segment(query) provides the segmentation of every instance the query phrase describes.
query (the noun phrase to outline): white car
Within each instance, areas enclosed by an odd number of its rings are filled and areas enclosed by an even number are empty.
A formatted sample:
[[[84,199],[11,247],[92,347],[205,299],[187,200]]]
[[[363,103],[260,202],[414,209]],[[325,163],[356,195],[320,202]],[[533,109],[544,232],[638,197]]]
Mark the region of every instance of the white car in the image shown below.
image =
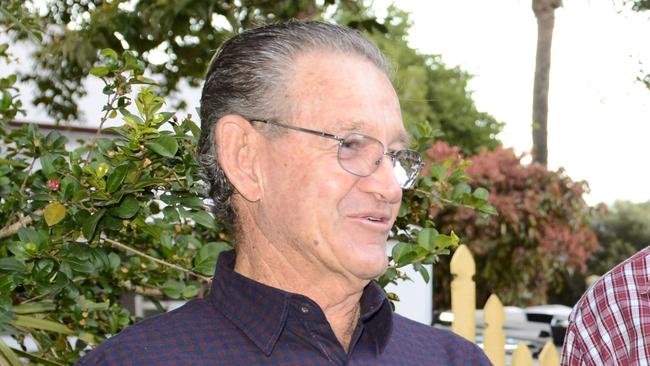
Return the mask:
[[[505,318],[504,329],[506,336],[506,351],[509,353],[514,351],[519,343],[524,342],[536,357],[547,341],[552,341],[557,346],[562,346],[571,308],[563,305],[542,305],[524,308],[509,306],[504,307]],[[452,311],[443,311],[434,316],[433,326],[443,328],[450,328],[454,317]],[[476,337],[477,343],[482,346],[482,339],[484,327],[483,316],[483,310],[476,310],[476,324],[477,328]]]

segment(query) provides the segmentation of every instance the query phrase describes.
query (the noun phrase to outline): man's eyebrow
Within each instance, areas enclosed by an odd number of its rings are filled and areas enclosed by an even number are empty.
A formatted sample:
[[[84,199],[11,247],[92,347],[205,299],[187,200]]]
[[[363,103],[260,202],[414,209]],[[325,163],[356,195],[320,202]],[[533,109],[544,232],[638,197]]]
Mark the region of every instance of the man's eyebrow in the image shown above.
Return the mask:
[[[337,123],[335,130],[340,133],[358,132],[360,128],[364,125],[363,122],[359,121],[344,121],[346,122],[341,122]]]
[[[354,132],[358,132],[367,124],[363,122],[365,121],[354,120],[350,121],[346,121],[338,123],[335,129],[336,133],[343,134]],[[410,146],[411,142],[411,137],[406,131],[402,129],[397,137],[394,141],[398,144],[400,144],[406,147]]]

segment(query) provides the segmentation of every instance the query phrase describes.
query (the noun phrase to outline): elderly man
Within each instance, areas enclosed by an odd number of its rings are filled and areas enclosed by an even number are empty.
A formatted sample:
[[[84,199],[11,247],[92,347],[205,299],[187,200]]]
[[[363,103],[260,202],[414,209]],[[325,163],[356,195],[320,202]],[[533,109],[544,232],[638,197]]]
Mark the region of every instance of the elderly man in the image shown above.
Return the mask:
[[[210,294],[176,310],[129,327],[80,361],[81,365],[259,365],[490,365],[480,348],[451,333],[413,322],[393,313],[383,291],[374,280],[387,268],[386,241],[399,209],[403,189],[410,188],[422,165],[419,154],[407,149],[408,139],[402,123],[398,99],[387,75],[387,64],[380,51],[357,31],[325,23],[297,21],[251,29],[228,40],[216,54],[209,69],[201,101],[202,134],[200,152],[217,215],[236,229],[236,251],[220,255]]]

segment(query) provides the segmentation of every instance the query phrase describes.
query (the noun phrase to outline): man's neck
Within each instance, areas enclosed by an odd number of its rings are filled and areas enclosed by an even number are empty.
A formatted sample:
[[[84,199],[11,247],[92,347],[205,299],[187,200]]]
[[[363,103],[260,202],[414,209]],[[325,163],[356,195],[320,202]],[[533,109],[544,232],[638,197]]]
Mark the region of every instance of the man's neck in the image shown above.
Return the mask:
[[[368,281],[347,278],[343,275],[331,273],[320,269],[296,253],[281,252],[271,245],[254,245],[238,243],[235,271],[244,276],[266,285],[308,297],[317,303],[323,311],[336,337],[347,352],[360,314],[360,299],[364,288]]]

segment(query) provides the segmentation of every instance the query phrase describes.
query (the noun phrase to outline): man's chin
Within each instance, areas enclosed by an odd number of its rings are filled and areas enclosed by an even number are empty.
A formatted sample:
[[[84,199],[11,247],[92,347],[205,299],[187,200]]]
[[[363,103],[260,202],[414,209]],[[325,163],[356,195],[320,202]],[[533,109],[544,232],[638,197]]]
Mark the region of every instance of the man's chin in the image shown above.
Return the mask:
[[[358,278],[370,281],[377,278],[386,272],[388,264],[388,259],[385,254],[383,257],[375,261],[365,261],[357,266],[354,272]]]

